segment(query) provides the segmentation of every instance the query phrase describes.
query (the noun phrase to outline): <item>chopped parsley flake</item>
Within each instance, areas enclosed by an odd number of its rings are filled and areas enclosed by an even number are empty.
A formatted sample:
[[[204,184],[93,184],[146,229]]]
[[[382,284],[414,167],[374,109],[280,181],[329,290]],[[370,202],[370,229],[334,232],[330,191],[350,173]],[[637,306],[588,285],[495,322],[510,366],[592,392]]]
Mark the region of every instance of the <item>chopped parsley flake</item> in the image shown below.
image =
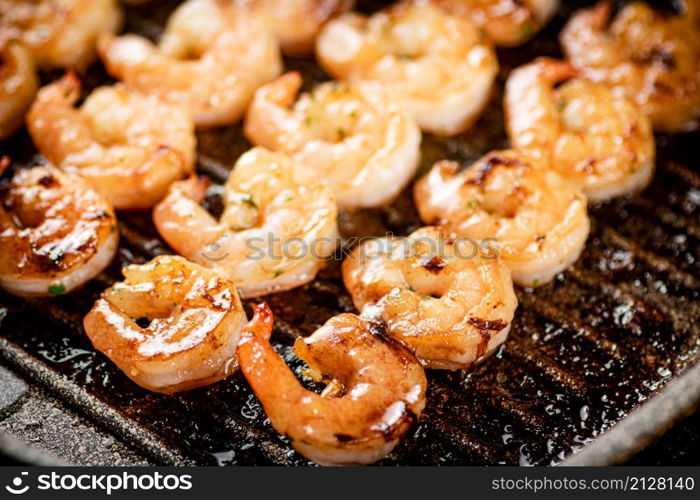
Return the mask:
[[[48,292],[52,294],[53,295],[59,295],[65,292],[66,288],[64,284],[60,283],[54,283],[48,286]]]
[[[242,199],[243,203],[244,203],[252,207],[257,209],[258,207],[256,203],[254,201],[252,195],[248,195]]]

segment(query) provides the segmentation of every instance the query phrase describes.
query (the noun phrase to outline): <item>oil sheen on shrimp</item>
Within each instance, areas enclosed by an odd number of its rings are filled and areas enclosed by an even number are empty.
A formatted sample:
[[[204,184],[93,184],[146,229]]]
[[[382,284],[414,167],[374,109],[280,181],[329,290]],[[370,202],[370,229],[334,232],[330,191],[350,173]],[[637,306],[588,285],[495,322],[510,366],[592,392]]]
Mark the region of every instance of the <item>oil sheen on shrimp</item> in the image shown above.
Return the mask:
[[[0,186],[0,287],[13,294],[28,297],[55,296],[70,292],[96,276],[111,262],[118,245],[118,234],[114,212],[107,200],[78,177],[49,166],[19,169],[7,183]],[[0,160],[0,173],[9,165],[9,159]]]
[[[290,72],[258,90],[246,114],[245,135],[255,144],[290,155],[300,163],[316,170],[319,175],[328,179],[334,188],[339,206],[344,209],[367,208],[390,203],[408,183],[417,169],[420,156],[420,131],[412,116],[379,85],[372,83],[353,84],[332,82],[321,84],[309,94],[304,94],[293,103],[302,82],[299,73]]]
[[[135,383],[149,390],[168,394],[211,384],[226,377],[237,369],[236,349],[246,317],[234,284],[214,272],[176,256],[160,256],[143,265],[132,265],[123,269],[125,280],[104,291],[84,320],[84,328],[95,348],[107,356]],[[138,320],[149,321],[146,327],[139,326]]]
[[[385,84],[391,92],[404,99],[423,130],[442,135],[454,135],[468,129],[478,118],[489,99],[498,69],[498,63],[494,49],[478,28],[465,18],[451,16],[428,4],[403,2],[368,17],[355,13],[349,13],[327,23],[317,40],[317,57],[322,67],[336,78],[354,81],[370,80]]]
[[[95,59],[97,38],[103,34],[116,32],[122,24],[122,13],[117,0],[0,0],[0,38],[21,40],[34,55],[38,66],[42,68],[54,68],[58,67],[84,69]]]
[[[682,1],[686,6],[686,16],[672,16],[655,11],[643,2],[632,2],[623,7],[610,23],[612,7],[609,2],[604,1],[591,8],[580,11],[571,18],[561,33],[561,44],[566,55],[577,68],[589,79],[605,83],[613,87],[616,93],[627,96],[637,102],[651,118],[655,130],[666,132],[677,132],[697,128],[700,115],[700,22],[697,15],[697,0]]]
[[[372,463],[389,453],[409,427],[418,419],[425,405],[426,377],[420,363],[400,344],[382,334],[379,325],[350,314],[343,314],[333,317],[309,337],[297,339],[294,346],[295,354],[309,365],[308,374],[317,381],[329,384],[320,395],[305,389],[269,342],[272,328],[272,315],[267,305],[261,304],[256,306],[254,319],[245,326],[238,351],[241,370],[258,398],[276,431],[288,437],[297,451],[314,462],[324,465],[347,465]]]
[[[80,82],[71,72],[63,78],[44,87],[40,90],[27,116],[27,124],[35,145],[47,159],[64,170],[81,175],[108,198],[117,209],[143,209],[151,207],[164,196],[170,184],[193,171],[195,156],[194,124],[188,111],[181,107],[161,101],[155,96],[147,96],[121,85],[100,87],[91,93],[78,110],[74,106],[80,95]]]
[[[237,0],[238,4],[251,8],[265,19],[276,36],[285,55],[294,56],[309,56],[313,51],[315,39],[322,26],[330,19],[352,8],[355,0],[296,0],[290,1],[268,0]]]
[[[543,27],[547,24],[559,7],[559,0],[431,0],[432,3],[451,14],[468,18],[478,27],[482,29],[495,45],[505,47],[512,47],[520,45],[528,41]]]
[[[421,219],[427,224],[440,224],[460,236],[483,240],[490,238],[495,239],[495,246],[504,262],[511,268],[513,280],[520,285],[534,287],[547,283],[577,260],[585,244],[590,227],[587,212],[587,199],[581,191],[548,166],[545,161],[522,152],[507,150],[491,152],[460,173],[458,163],[447,161],[438,162],[414,187],[414,197]]]
[[[0,41],[0,140],[8,138],[23,124],[25,115],[36,93],[38,86],[38,80],[35,70],[33,57],[27,48],[20,42],[11,41],[5,44]]]
[[[297,163],[285,155],[271,152],[262,148],[254,148],[240,157],[223,189],[225,208],[219,221],[200,205],[206,194],[207,183],[195,177],[173,184],[167,196],[156,207],[153,215],[156,227],[163,238],[180,254],[206,267],[215,269],[236,283],[243,298],[255,297],[286,290],[302,285],[312,280],[334,250],[337,242],[337,206],[331,189],[316,172]]]
[[[157,46],[140,36],[130,35],[102,38],[99,45],[100,54],[110,74],[142,92],[156,94],[167,101],[188,106],[198,127],[220,126],[235,122],[242,116],[256,88],[280,74],[282,67],[278,44],[261,20],[245,9],[237,8],[233,3],[216,0],[187,0],[174,11]]]
[[[383,321],[387,326],[387,332],[410,349],[427,368],[440,369],[467,369],[489,357],[507,338],[517,304],[510,271],[494,252],[475,240],[456,239],[437,227],[429,226],[417,230],[404,239],[388,237],[369,240],[354,249],[342,265],[343,279],[356,307],[365,317]]]
[[[651,122],[642,109],[633,101],[624,96],[616,96],[608,86],[578,77],[578,71],[568,63],[545,58],[540,59],[514,70],[507,81],[504,102],[507,128],[512,146],[519,149],[529,149],[547,158],[553,168],[582,189],[590,201],[595,202],[641,190],[648,185],[653,175],[655,162],[655,146]]]

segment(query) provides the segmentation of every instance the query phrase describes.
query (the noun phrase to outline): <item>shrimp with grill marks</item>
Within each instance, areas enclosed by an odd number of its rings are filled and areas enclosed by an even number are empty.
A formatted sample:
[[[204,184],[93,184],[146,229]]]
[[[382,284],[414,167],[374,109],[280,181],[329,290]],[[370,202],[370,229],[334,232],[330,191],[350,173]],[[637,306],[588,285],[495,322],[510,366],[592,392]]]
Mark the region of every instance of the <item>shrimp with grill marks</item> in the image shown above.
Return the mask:
[[[42,166],[17,170],[10,180],[0,185],[0,286],[12,294],[29,297],[54,296],[68,293],[98,275],[113,260],[118,244],[118,234],[114,212],[107,200],[78,177],[50,166]],[[0,173],[9,166],[9,159],[3,158],[0,162]]]
[[[590,229],[586,196],[575,186],[550,167],[547,161],[521,151],[506,150],[491,152],[461,173],[456,162],[444,161],[436,163],[429,172],[414,185],[414,198],[421,218],[425,223],[439,224],[458,235],[480,241],[491,238],[501,258],[511,269],[514,282],[526,286],[539,286],[551,281],[557,273],[564,270],[576,261],[584,247]]]
[[[194,177],[173,184],[168,194],[154,209],[153,216],[157,229],[163,238],[180,254],[204,266],[218,271],[238,285],[242,298],[255,297],[290,289],[311,282],[333,252],[337,243],[337,206],[331,189],[317,173],[282,154],[271,152],[262,148],[254,148],[240,157],[223,189],[225,209],[218,220],[199,204],[204,198],[208,187],[207,183]]]
[[[322,84],[308,94],[303,94],[290,109],[302,82],[299,73],[290,72],[258,90],[246,116],[245,134],[253,143],[290,155],[300,163],[314,169],[321,175],[328,178],[335,191],[339,206],[347,210],[385,205],[393,201],[414,175],[420,158],[420,131],[412,116],[379,85],[371,83],[354,84],[331,82]]]
[[[104,291],[84,320],[85,331],[95,347],[109,358],[135,383],[152,391],[169,394],[211,384],[226,377],[238,368],[236,352],[242,328],[247,319],[234,284],[214,272],[176,256],[160,256],[143,265],[130,265],[122,270],[126,279]],[[143,319],[148,326],[140,326]]]
[[[187,0],[176,9],[168,20],[164,33],[157,46],[146,39],[137,35],[107,36],[101,38],[98,48],[102,59],[109,73],[139,91],[154,94],[171,103],[187,105],[198,127],[212,127],[230,124],[241,118],[257,87],[275,78],[283,69],[277,42],[262,20],[246,9],[238,7],[234,3],[217,0]]]
[[[642,2],[632,2],[624,6],[611,22],[612,4],[604,0],[593,7],[574,14],[562,31],[560,37],[565,56],[588,78],[611,86],[616,94],[624,95],[637,102],[650,117],[655,130],[663,132],[680,132],[697,128],[700,115],[700,25],[698,0],[685,0],[685,15],[673,16],[658,12]]]
[[[388,454],[411,425],[417,421],[425,405],[426,379],[423,369],[414,356],[397,342],[383,335],[378,324],[366,321],[352,314],[343,314],[333,317],[309,337],[297,339],[294,346],[295,353],[308,364],[308,373],[314,380],[328,383],[321,395],[305,389],[269,342],[272,329],[272,314],[266,304],[258,304],[253,320],[245,326],[237,352],[242,372],[263,406],[275,430],[287,436],[299,453],[322,465],[370,464]]]
[[[650,120],[635,102],[623,96],[616,96],[612,90],[604,84],[592,82],[578,76],[578,71],[568,63],[541,57],[534,62],[513,70],[507,82],[504,102],[507,128],[513,147],[530,150],[547,158],[553,168],[582,189],[590,201],[595,202],[642,190],[649,184],[653,175],[655,163],[655,144]]]
[[[27,124],[34,143],[47,159],[64,170],[81,175],[108,198],[117,209],[145,209],[151,207],[164,196],[170,184],[192,172],[194,168],[195,152],[194,124],[188,110],[179,106],[161,101],[155,96],[144,95],[121,84],[97,88],[87,98],[80,108],[73,107],[79,97],[81,84],[74,74],[68,73],[63,78],[42,88],[27,116]]]
[[[466,19],[449,15],[438,8],[425,3],[403,2],[368,17],[355,13],[349,13],[327,23],[317,39],[317,57],[321,66],[334,77],[351,81],[378,81],[404,101],[424,131],[441,135],[455,135],[468,129],[475,123],[489,100],[498,70],[498,61],[493,47],[476,26]]]
[[[509,269],[488,246],[474,240],[456,238],[440,228],[428,226],[415,231],[405,239],[389,237],[370,240],[357,247],[344,261],[342,267],[344,282],[356,306],[366,318],[385,322],[388,334],[400,341],[410,349],[427,368],[440,369],[467,369],[481,362],[494,352],[507,338],[517,304]]]

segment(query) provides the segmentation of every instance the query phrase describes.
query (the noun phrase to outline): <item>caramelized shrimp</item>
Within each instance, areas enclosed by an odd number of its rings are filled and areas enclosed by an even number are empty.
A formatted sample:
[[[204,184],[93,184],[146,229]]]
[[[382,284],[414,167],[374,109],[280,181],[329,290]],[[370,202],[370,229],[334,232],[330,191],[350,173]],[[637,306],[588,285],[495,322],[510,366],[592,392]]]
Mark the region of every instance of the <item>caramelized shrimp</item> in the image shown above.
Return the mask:
[[[84,69],[95,59],[97,38],[103,34],[116,32],[122,24],[122,13],[116,0],[0,0],[0,37],[7,37],[21,40],[34,55],[38,66],[42,68],[54,68],[58,67]]]
[[[466,369],[490,356],[507,338],[517,304],[509,269],[493,252],[484,252],[484,246],[474,240],[458,239],[444,234],[440,228],[430,226],[419,229],[403,240],[391,237],[370,240],[357,247],[342,265],[344,284],[364,317],[385,321],[388,333],[409,348],[428,369]]]
[[[457,163],[446,161],[439,162],[414,186],[414,198],[421,218],[425,223],[441,225],[460,236],[481,240],[493,238],[501,258],[511,268],[513,279],[518,284],[535,287],[549,282],[554,276],[577,260],[583,248],[589,232],[586,197],[580,190],[549,168],[546,162],[522,152],[508,150],[491,152],[460,174]]]
[[[144,38],[134,35],[101,38],[99,46],[100,54],[110,74],[142,92],[155,94],[169,102],[186,104],[192,112],[196,125],[202,127],[220,126],[235,122],[241,117],[256,88],[280,74],[282,66],[277,42],[261,21],[244,9],[236,8],[233,4],[215,0],[188,0],[175,10],[168,21],[165,31],[157,47]]]
[[[249,298],[290,289],[311,281],[334,250],[337,240],[337,207],[331,190],[317,173],[297,163],[285,155],[274,153],[261,148],[254,148],[240,157],[224,187],[224,201],[226,208],[218,221],[199,204],[204,198],[208,184],[195,177],[173,184],[167,196],[156,206],[153,216],[158,232],[178,253],[204,266],[218,271],[237,284],[242,297]]]
[[[132,265],[122,269],[126,280],[116,284],[104,291],[84,320],[84,328],[95,348],[107,356],[135,383],[152,391],[169,394],[211,384],[226,377],[237,369],[236,349],[246,317],[234,284],[213,272],[177,256],[160,256],[143,265]],[[136,322],[143,319],[150,323],[143,328]]]
[[[587,78],[612,86],[617,94],[627,96],[637,102],[650,117],[656,130],[666,132],[679,132],[697,127],[697,119],[700,115],[700,29],[697,16],[697,8],[692,2],[685,16],[668,16],[655,11],[644,3],[634,2],[626,5],[610,24],[611,3],[604,1],[592,8],[583,10],[573,16],[561,33],[561,42],[565,53],[571,61]]]
[[[263,407],[276,431],[287,436],[296,450],[306,457],[322,465],[370,464],[388,454],[406,431],[419,417],[425,405],[426,377],[418,361],[400,345],[382,334],[378,324],[363,320],[352,314],[342,314],[332,318],[309,337],[297,339],[294,346],[295,354],[309,365],[309,373],[315,380],[327,382],[326,390],[320,395],[305,389],[269,343],[272,327],[272,315],[267,305],[261,304],[256,306],[254,319],[245,326],[238,350],[241,369]]]
[[[378,85],[369,83],[349,84],[330,82],[318,86],[309,94],[305,94],[290,108],[302,83],[301,76],[295,72],[290,72],[258,90],[246,116],[245,133],[251,142],[290,155],[302,164],[315,169],[319,175],[329,179],[335,190],[339,206],[346,209],[363,208],[387,204],[393,200],[412,178],[418,166],[421,134],[412,117]]]
[[[183,108],[161,101],[157,97],[143,95],[122,85],[99,88],[92,92],[79,110],[73,107],[80,95],[80,82],[73,74],[69,73],[61,79],[42,88],[27,116],[27,124],[35,145],[47,159],[64,170],[81,175],[108,198],[117,209],[148,209],[164,196],[170,184],[193,171],[195,156],[194,126],[189,112]]]
[[[368,80],[381,82],[392,92],[404,99],[423,130],[442,135],[454,135],[467,129],[476,121],[489,99],[498,67],[496,55],[491,45],[469,20],[449,15],[425,3],[403,3],[391,7],[368,18],[356,13],[346,14],[328,23],[317,38],[317,57],[322,67],[335,77],[352,81]]]
[[[0,141],[10,136],[23,124],[25,115],[37,91],[38,83],[32,55],[21,42],[11,41],[4,45],[0,41]]]
[[[118,239],[115,215],[110,203],[78,177],[61,171],[53,167],[47,166],[18,170],[6,184],[0,186],[0,287],[13,294],[26,297],[55,296],[70,292],[99,274],[111,261],[117,249]],[[0,161],[0,174],[9,164],[9,160],[5,158]]]
[[[268,0],[237,0],[239,4],[251,8],[265,19],[279,41],[282,51],[288,56],[306,56],[312,53],[316,36],[323,25],[330,19],[352,8],[355,0],[296,0],[290,1]]]
[[[559,6],[559,0],[431,0],[431,2],[451,14],[468,18],[478,27],[482,29],[486,34],[497,46],[510,47],[521,45],[533,37],[540,29],[546,25],[555,13]]]
[[[542,58],[512,71],[506,85],[505,101],[506,123],[513,148],[532,150],[547,158],[552,167],[583,190],[590,201],[600,201],[643,189],[649,184],[654,172],[655,144],[650,120],[636,103],[623,96],[616,96],[608,86],[577,77],[579,73],[568,63],[546,58]],[[555,89],[554,85],[567,82]]]

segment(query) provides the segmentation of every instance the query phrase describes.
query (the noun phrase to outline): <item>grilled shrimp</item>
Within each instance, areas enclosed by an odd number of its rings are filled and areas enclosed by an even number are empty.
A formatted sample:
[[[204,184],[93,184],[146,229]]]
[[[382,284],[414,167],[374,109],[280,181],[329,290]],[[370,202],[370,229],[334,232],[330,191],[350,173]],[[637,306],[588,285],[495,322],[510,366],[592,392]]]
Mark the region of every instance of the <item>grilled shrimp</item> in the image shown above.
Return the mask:
[[[469,20],[449,15],[428,4],[416,3],[404,3],[391,7],[368,18],[356,13],[346,14],[328,23],[317,38],[317,57],[322,67],[335,77],[352,81],[368,80],[380,82],[405,101],[423,130],[442,135],[454,135],[467,129],[475,122],[488,101],[498,69],[496,54],[490,44]]]
[[[559,6],[559,0],[431,0],[431,2],[451,14],[468,18],[478,27],[482,29],[486,34],[497,46],[512,47],[520,45],[528,41],[552,18]]]
[[[278,39],[282,50],[288,56],[305,56],[311,54],[313,50],[315,39],[322,26],[330,19],[352,8],[355,0],[294,0],[290,1],[268,0],[237,0],[240,5],[249,7],[264,18]]]
[[[373,207],[391,202],[412,178],[418,166],[421,134],[412,117],[378,85],[370,83],[349,84],[330,82],[320,85],[310,94],[302,95],[291,110],[290,108],[303,81],[298,73],[290,72],[258,90],[246,116],[245,133],[251,142],[292,156],[300,163],[313,168],[322,176],[329,179],[335,190],[339,206],[346,209]]]
[[[383,457],[393,449],[404,432],[417,420],[425,405],[426,376],[419,362],[402,346],[381,334],[378,324],[366,321],[351,314],[343,314],[333,317],[309,337],[297,339],[294,346],[295,354],[309,365],[309,374],[317,381],[328,382],[326,389],[320,395],[305,389],[269,343],[272,327],[272,315],[267,305],[261,304],[256,306],[254,319],[245,326],[238,351],[241,370],[256,394],[276,431],[287,436],[299,453],[322,465],[369,464]]]
[[[95,348],[107,356],[135,383],[149,390],[169,394],[211,384],[226,377],[237,369],[236,349],[246,317],[234,284],[214,272],[176,256],[160,256],[143,265],[132,265],[122,269],[126,280],[116,284],[104,291],[84,320],[84,328]],[[142,328],[137,321],[145,319],[150,323]]]
[[[204,266],[218,271],[237,284],[242,297],[249,298],[290,289],[311,281],[334,250],[337,240],[337,208],[332,191],[317,173],[295,162],[285,155],[270,152],[262,148],[254,148],[240,157],[224,187],[224,202],[226,206],[219,222],[199,204],[204,198],[208,184],[195,177],[173,184],[167,196],[156,207],[153,215],[158,232],[178,253]]]
[[[685,16],[669,16],[656,12],[644,3],[634,2],[625,6],[610,24],[611,3],[603,1],[593,8],[583,10],[573,16],[561,33],[561,42],[565,53],[574,65],[589,79],[605,83],[613,87],[617,94],[627,96],[637,102],[651,118],[654,128],[659,131],[676,132],[695,128],[700,114],[700,28],[694,3],[686,3],[693,9]]]
[[[58,67],[84,69],[95,59],[97,38],[104,33],[115,33],[122,23],[122,13],[116,0],[0,0],[0,37],[22,40],[35,57],[38,66],[45,68],[53,68]]]
[[[49,166],[18,170],[5,185],[0,186],[0,287],[15,295],[30,297],[59,295],[70,292],[99,274],[111,261],[117,249],[118,239],[115,214],[109,202],[78,177]],[[10,163],[5,157],[0,163],[0,174]]]
[[[186,109],[161,101],[155,96],[143,95],[122,85],[98,88],[90,94],[80,109],[73,107],[80,95],[80,82],[71,72],[62,79],[41,88],[27,116],[27,124],[35,145],[48,160],[64,170],[81,175],[108,198],[117,209],[142,209],[151,207],[164,196],[170,183],[194,171],[195,139],[192,118]]]
[[[599,201],[643,189],[649,184],[654,171],[655,144],[650,120],[636,103],[623,96],[616,96],[608,86],[577,77],[579,73],[568,63],[545,58],[541,58],[512,72],[506,84],[505,105],[507,127],[513,148],[534,150],[548,159],[552,167],[583,190],[590,201]],[[555,85],[567,81],[555,89]]]
[[[175,10],[169,19],[164,34],[157,47],[144,38],[134,35],[101,38],[99,45],[100,54],[110,74],[142,92],[155,94],[170,102],[186,104],[192,112],[196,125],[202,127],[218,126],[233,123],[241,117],[256,88],[280,74],[282,66],[277,42],[262,21],[245,10],[218,0],[188,0]]]
[[[501,258],[511,268],[513,279],[517,284],[534,287],[549,282],[554,276],[577,260],[584,246],[589,230],[586,197],[581,191],[550,168],[546,162],[522,152],[508,150],[491,152],[460,174],[456,162],[444,161],[436,163],[429,173],[417,182],[414,188],[414,197],[421,219],[427,224],[439,224],[461,236],[481,240],[493,238]]]
[[[21,42],[11,41],[4,45],[0,41],[0,141],[10,136],[23,124],[25,115],[37,91],[38,83],[32,55]]]
[[[465,369],[484,360],[496,350],[507,338],[517,304],[509,269],[485,243],[472,240],[460,239],[444,234],[441,228],[428,226],[414,232],[405,240],[389,237],[370,240],[355,248],[342,265],[343,279],[356,307],[365,318],[380,320],[386,323],[388,333],[408,347],[428,369]]]

